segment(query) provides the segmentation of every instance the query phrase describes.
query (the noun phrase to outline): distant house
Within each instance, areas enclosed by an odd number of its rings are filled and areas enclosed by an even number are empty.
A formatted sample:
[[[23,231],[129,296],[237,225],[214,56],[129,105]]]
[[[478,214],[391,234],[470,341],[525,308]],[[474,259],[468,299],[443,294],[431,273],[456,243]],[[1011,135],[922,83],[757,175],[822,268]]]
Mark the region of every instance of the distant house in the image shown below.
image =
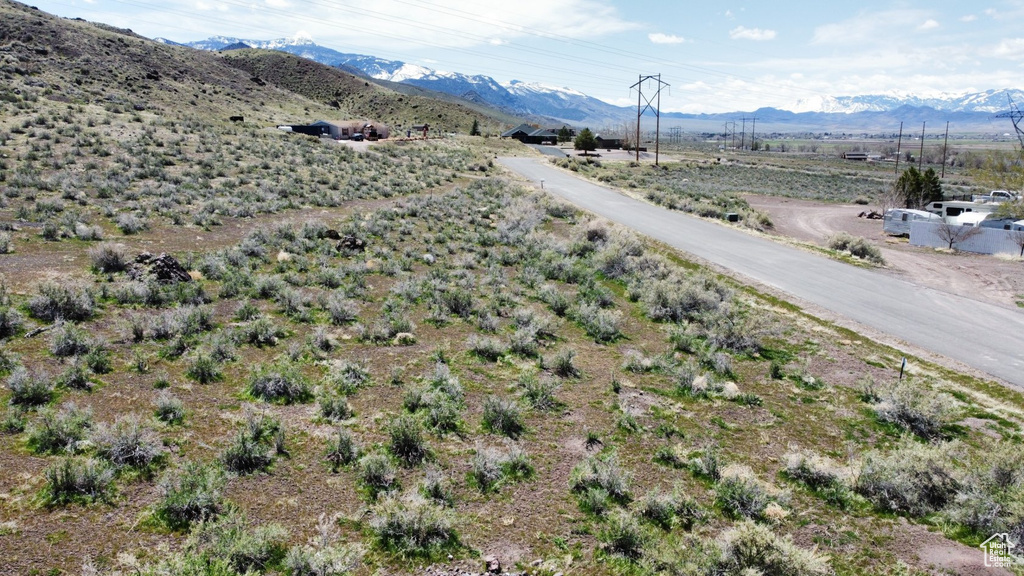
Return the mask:
[[[373,124],[365,120],[353,120],[337,122],[319,120],[309,125],[290,125],[291,131],[304,134],[332,138],[336,140],[350,140],[355,134],[362,134],[367,140],[374,140],[388,137],[388,128]]]
[[[843,154],[843,158],[847,160],[856,161],[867,161],[869,158],[869,154],[864,152],[847,152]]]
[[[598,134],[595,138],[598,149],[603,149],[610,150],[622,148],[622,139],[616,138],[606,138]]]
[[[528,144],[556,144],[558,139],[558,135],[556,130],[539,128],[526,124],[522,124],[501,134],[501,138],[512,138]]]

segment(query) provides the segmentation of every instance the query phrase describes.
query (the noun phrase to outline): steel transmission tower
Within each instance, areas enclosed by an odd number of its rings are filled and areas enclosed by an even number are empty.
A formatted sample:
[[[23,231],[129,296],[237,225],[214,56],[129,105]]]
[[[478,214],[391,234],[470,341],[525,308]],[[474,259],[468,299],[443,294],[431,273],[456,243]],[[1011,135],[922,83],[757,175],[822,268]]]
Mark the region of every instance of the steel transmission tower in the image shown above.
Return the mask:
[[[630,88],[637,88],[638,96],[637,117],[636,140],[636,161],[639,162],[640,132],[641,116],[649,109],[653,109],[656,117],[656,129],[655,133],[656,151],[655,165],[658,165],[659,157],[660,133],[660,96],[662,88],[670,86],[662,81],[659,74],[655,75],[640,75],[638,82]],[[649,98],[644,96],[642,84],[646,81],[652,81],[656,82],[656,90],[654,95]]]
[[[997,115],[996,118],[1010,118],[1014,126],[1016,134],[1021,146],[1020,156],[1024,159],[1024,128],[1022,128],[1022,120],[1024,120],[1024,112],[1021,112],[1008,92],[1007,94],[1010,110],[1007,112]]]

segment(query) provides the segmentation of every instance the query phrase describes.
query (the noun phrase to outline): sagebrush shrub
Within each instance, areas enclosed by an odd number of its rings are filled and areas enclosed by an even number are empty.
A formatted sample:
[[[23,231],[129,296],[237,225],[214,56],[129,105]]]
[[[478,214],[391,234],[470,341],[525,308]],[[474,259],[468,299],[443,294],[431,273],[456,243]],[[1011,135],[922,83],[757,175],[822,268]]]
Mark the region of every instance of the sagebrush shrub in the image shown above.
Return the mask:
[[[330,389],[346,395],[354,394],[358,389],[371,385],[371,374],[364,363],[346,360],[332,362],[324,379],[324,384]]]
[[[525,430],[525,423],[521,412],[515,401],[495,396],[489,396],[484,400],[482,423],[485,430],[515,439],[522,435]]]
[[[433,503],[443,507],[447,507],[453,504],[454,496],[453,489],[446,475],[439,469],[435,467],[428,467],[424,479],[420,482],[419,489],[419,493],[425,498]]]
[[[691,471],[694,475],[714,481],[718,481],[721,477],[721,471],[724,467],[721,460],[718,449],[715,445],[708,444],[696,454],[692,456],[688,464]]]
[[[95,307],[94,295],[89,287],[82,283],[73,281],[60,283],[53,281],[46,281],[37,287],[38,294],[29,299],[28,307],[32,316],[39,319],[49,321],[61,320],[74,321],[86,320],[93,315]]]
[[[253,369],[247,384],[247,392],[254,397],[270,402],[277,402],[287,404],[307,401],[311,396],[310,387],[306,378],[293,363],[281,359],[273,363],[260,365]]]
[[[613,454],[589,457],[575,466],[570,475],[570,487],[573,492],[581,493],[592,488],[599,488],[606,491],[611,498],[620,503],[627,503],[631,498],[629,486],[630,479],[628,474],[619,467],[617,457]]]
[[[275,324],[273,320],[265,316],[261,316],[250,322],[238,328],[239,336],[241,340],[258,347],[269,346],[275,346],[280,338],[284,336],[285,332]]]
[[[827,238],[826,244],[830,249],[841,252],[846,252],[858,258],[880,265],[884,265],[885,261],[879,248],[873,245],[864,238],[860,237],[855,237],[845,232],[839,232]]]
[[[468,343],[469,348],[471,352],[484,359],[493,362],[498,360],[508,351],[508,347],[498,339],[491,337],[481,337],[475,334],[470,336]]]
[[[764,487],[752,474],[736,474],[722,477],[715,485],[715,503],[728,515],[734,518],[762,519],[768,506],[773,500]]]
[[[61,505],[78,502],[86,503],[105,500],[109,497],[113,482],[114,472],[112,468],[101,460],[68,456],[62,458],[47,468],[44,472],[45,483],[42,496],[45,503],[49,505]]]
[[[322,417],[331,420],[347,420],[353,416],[353,411],[347,397],[343,395],[324,391],[318,395],[317,402],[320,408],[320,413]]]
[[[962,457],[963,446],[956,441],[924,446],[910,438],[903,438],[897,447],[888,452],[872,451],[864,455],[860,474],[854,489],[873,503],[878,508],[887,511],[922,516],[939,511],[953,500],[961,483],[961,473],[955,465],[955,460]]]
[[[400,415],[391,421],[388,427],[388,432],[390,439],[388,447],[390,452],[405,464],[410,466],[418,464],[424,460],[428,454],[427,446],[422,434],[422,428],[418,420],[412,416]]]
[[[647,537],[637,520],[628,512],[624,510],[618,510],[611,514],[605,527],[599,535],[599,539],[610,553],[633,559],[641,558]]]
[[[553,410],[559,406],[559,402],[555,396],[559,386],[557,382],[547,378],[535,378],[530,376],[519,379],[519,386],[522,388],[523,398],[533,409],[540,411],[549,411]]]
[[[16,366],[6,380],[6,385],[11,393],[9,400],[11,404],[24,407],[31,407],[40,406],[48,403],[53,399],[55,392],[54,384],[48,374],[40,372],[41,373],[29,372],[24,366]]]
[[[412,495],[401,499],[389,498],[373,507],[369,524],[372,532],[382,548],[407,555],[419,556],[427,556],[438,551],[457,545],[458,537],[450,519],[443,509],[417,496]]]
[[[186,376],[202,384],[207,384],[218,381],[223,380],[223,374],[219,362],[206,351],[200,350],[191,357],[186,367],[185,372]]]
[[[24,431],[27,424],[26,409],[17,405],[9,405],[4,410],[0,418],[0,432],[8,434],[17,434]]]
[[[362,457],[358,462],[358,473],[360,481],[372,499],[376,499],[380,494],[392,491],[397,487],[397,470],[390,457],[384,454],[373,453]]]
[[[594,304],[582,303],[573,310],[572,316],[582,326],[589,336],[599,343],[610,343],[622,336],[619,327],[623,315],[620,311],[605,310]]]
[[[126,235],[133,235],[148,229],[149,225],[146,220],[133,214],[124,213],[119,215],[116,220],[116,226]]]
[[[168,424],[180,424],[184,419],[186,412],[183,402],[178,398],[166,390],[160,393],[156,398],[154,402],[154,414],[157,419]]]
[[[132,262],[130,254],[126,246],[122,244],[116,243],[105,242],[88,249],[88,255],[92,262],[92,267],[98,271],[106,274],[120,272],[126,270]]]
[[[334,525],[336,520],[322,513],[319,519],[316,533],[305,546],[292,546],[283,560],[283,566],[291,576],[344,576],[351,573],[359,566],[364,551],[358,546],[349,544],[338,544],[339,534]]]
[[[878,389],[879,401],[873,407],[879,420],[892,423],[911,431],[925,439],[933,439],[943,436],[945,428],[957,420],[959,411],[955,399],[947,394],[935,391],[909,378]]]
[[[340,468],[356,461],[359,457],[359,448],[352,436],[345,428],[339,427],[328,443],[326,454],[326,460],[334,473]]]
[[[41,413],[39,419],[35,421],[29,429],[28,438],[28,446],[34,452],[40,454],[74,453],[78,451],[81,443],[92,426],[92,415],[90,409],[79,409],[74,403],[68,403],[57,410],[49,409]]]
[[[280,453],[283,446],[283,429],[278,421],[271,417],[255,413],[248,413],[243,427],[237,431],[231,442],[221,455],[221,460],[227,470],[240,474],[249,474],[268,469],[273,462],[275,454]]]
[[[90,351],[90,337],[85,331],[73,324],[61,322],[58,326],[51,331],[50,344],[50,350],[52,354],[58,357],[65,357],[83,355]]]
[[[795,545],[790,537],[779,537],[770,528],[748,520],[725,532],[719,538],[722,553],[718,568],[730,574],[745,574],[750,573],[795,576],[822,576],[833,573],[828,560],[813,551],[803,549]]]
[[[0,339],[6,338],[15,334],[20,330],[23,324],[23,319],[21,314],[9,305],[5,303],[0,298]]]
[[[161,439],[154,431],[142,425],[138,418],[131,416],[117,420],[113,426],[101,424],[94,430],[91,439],[96,448],[98,455],[117,467],[129,467],[145,469],[157,462],[165,452]]]
[[[187,461],[179,468],[168,472],[158,481],[161,497],[155,507],[155,516],[173,530],[184,530],[194,523],[210,519],[220,513],[224,509],[223,493],[227,479],[223,471],[218,466]]]
[[[553,373],[563,378],[579,378],[582,374],[580,369],[575,364],[576,351],[570,348],[565,348],[554,356],[551,362],[551,369]]]
[[[195,562],[191,568],[171,568],[162,572],[173,574],[197,574],[208,573],[228,575],[238,574],[263,573],[284,555],[288,531],[276,524],[266,524],[254,527],[249,527],[249,522],[242,512],[231,510],[224,514],[214,516],[193,526],[181,554]]]

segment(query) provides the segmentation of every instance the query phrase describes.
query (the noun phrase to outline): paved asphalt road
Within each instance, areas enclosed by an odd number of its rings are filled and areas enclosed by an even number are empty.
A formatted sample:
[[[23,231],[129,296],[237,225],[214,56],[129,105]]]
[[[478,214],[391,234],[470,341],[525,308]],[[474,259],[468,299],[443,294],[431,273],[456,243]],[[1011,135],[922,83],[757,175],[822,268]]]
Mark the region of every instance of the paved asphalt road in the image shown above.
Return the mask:
[[[499,158],[502,165],[536,183],[542,182],[545,190],[591,212],[626,226],[655,239],[907,342],[915,346],[959,361],[1024,389],[1024,313],[923,287],[757,237],[717,224],[641,202],[609,189],[572,176],[549,165],[546,160],[527,158]]]

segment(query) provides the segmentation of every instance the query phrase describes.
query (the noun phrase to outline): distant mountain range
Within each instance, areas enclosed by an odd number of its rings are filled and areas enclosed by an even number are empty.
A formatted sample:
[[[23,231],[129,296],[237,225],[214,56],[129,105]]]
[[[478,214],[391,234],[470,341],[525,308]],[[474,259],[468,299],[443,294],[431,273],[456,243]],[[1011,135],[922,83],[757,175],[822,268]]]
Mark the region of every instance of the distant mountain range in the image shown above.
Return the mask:
[[[360,54],[344,53],[318,45],[308,38],[279,39],[266,41],[221,37],[213,37],[205,40],[181,44],[158,38],[159,42],[213,51],[248,47],[282,51],[378,80],[411,85],[456,96],[477,103],[489,105],[511,114],[576,125],[615,126],[635,116],[635,108],[612,105],[572,89],[516,80],[503,84],[488,76],[438,71],[417,65]],[[1002,131],[1013,130],[1007,119],[995,121],[992,116],[1007,110],[1007,90],[989,90],[984,92],[925,98],[910,94],[900,95],[822,96],[801,100],[790,110],[767,108],[741,114],[756,116],[763,130],[808,129],[827,129],[831,126],[848,130],[890,130],[898,127],[900,122],[956,123],[958,130]],[[739,112],[724,114],[698,114],[662,113],[662,126],[684,125],[689,129],[718,130],[723,122],[734,120]],[[1009,90],[1014,100],[1024,103],[1024,90]]]

